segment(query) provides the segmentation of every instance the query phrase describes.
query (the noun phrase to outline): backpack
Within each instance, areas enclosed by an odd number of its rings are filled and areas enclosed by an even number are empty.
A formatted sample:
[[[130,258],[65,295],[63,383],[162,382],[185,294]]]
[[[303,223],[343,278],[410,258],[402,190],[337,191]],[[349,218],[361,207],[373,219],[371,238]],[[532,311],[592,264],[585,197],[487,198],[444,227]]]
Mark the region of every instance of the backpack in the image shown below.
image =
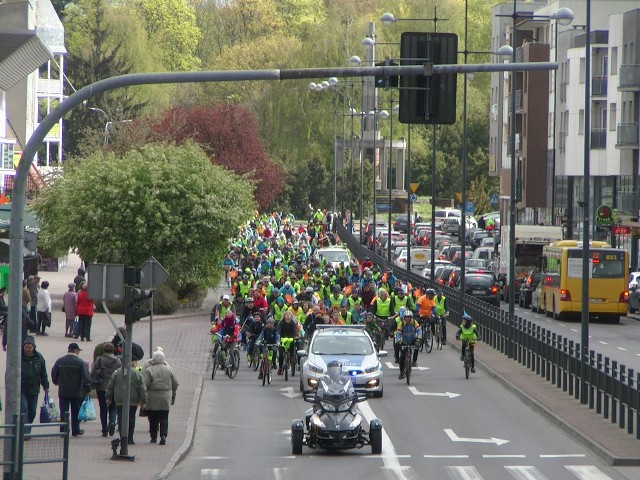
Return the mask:
[[[94,364],[95,367],[91,375],[91,388],[93,389],[97,389],[101,387],[103,380],[103,374],[101,366],[98,366],[98,364]]]

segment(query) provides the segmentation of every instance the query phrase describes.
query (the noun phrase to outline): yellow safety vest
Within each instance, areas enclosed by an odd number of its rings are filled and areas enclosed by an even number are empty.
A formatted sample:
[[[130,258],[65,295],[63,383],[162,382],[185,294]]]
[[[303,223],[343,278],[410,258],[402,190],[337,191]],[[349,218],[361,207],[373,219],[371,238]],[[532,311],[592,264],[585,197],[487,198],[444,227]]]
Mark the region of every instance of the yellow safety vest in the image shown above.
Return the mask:
[[[376,308],[374,313],[379,317],[390,317],[390,311],[391,297],[387,297],[386,301],[383,301],[379,298],[376,299]]]
[[[435,308],[437,316],[438,315],[444,315],[446,312],[445,307],[445,303],[446,297],[444,296],[443,295],[440,299],[437,295],[434,299]]]

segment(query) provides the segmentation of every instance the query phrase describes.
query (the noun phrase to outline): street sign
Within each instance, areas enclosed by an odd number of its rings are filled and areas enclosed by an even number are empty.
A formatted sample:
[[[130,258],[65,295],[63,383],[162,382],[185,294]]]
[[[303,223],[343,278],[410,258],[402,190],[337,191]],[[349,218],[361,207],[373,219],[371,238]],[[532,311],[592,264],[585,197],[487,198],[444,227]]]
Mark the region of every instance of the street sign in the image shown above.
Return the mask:
[[[412,193],[409,197],[410,202],[412,202],[412,203],[417,201],[417,195],[414,193]]]
[[[114,300],[119,301],[124,299],[124,265],[120,264],[104,264],[90,263],[87,268],[88,284],[88,296],[95,301],[105,301]]]
[[[413,182],[411,183],[410,184],[410,189],[412,193],[415,193],[421,184]]]
[[[388,212],[390,208],[388,204],[376,204],[376,211],[381,212]]]
[[[491,194],[490,197],[490,204],[495,205],[497,205],[499,202],[499,195],[497,194]]]
[[[159,262],[152,256],[144,264],[141,269],[143,274],[141,284],[144,289],[155,289],[164,283],[168,277],[170,275]]]
[[[475,210],[475,203],[471,201],[467,201],[465,207],[465,214],[473,214]]]

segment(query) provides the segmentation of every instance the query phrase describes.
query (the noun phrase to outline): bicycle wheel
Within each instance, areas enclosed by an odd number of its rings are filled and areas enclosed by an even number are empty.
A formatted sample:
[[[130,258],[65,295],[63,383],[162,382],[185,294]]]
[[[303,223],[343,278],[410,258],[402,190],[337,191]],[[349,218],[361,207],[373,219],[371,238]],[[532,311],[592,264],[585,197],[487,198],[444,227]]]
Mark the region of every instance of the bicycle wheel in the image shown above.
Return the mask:
[[[261,357],[258,349],[254,345],[253,356],[253,362],[251,366],[253,370],[253,371],[257,371],[258,368],[260,364]]]
[[[272,378],[272,370],[271,365],[269,362],[269,367],[267,372],[265,375],[267,378],[267,383],[270,384],[271,384]]]
[[[439,323],[437,323],[436,326],[435,336],[436,344],[436,348],[439,350],[443,349],[442,348],[442,340],[441,327]]]
[[[295,375],[297,359],[297,355],[290,357],[291,376],[292,377],[296,376]]]
[[[471,363],[469,350],[468,346],[464,357],[464,365],[465,375],[466,379],[469,379],[470,370],[471,366]]]
[[[239,351],[236,349],[231,353],[230,358],[229,377],[231,378],[235,378],[239,370],[240,360],[240,355]]]
[[[408,385],[410,385],[410,380],[412,365],[412,352],[411,348],[407,348],[406,350],[405,357],[405,376],[407,384]]]
[[[262,380],[262,386],[265,386],[268,373],[269,370],[270,372],[270,366],[268,360],[264,359],[262,361],[261,367],[261,371],[263,375]]]
[[[283,361],[283,365],[285,381],[288,381],[289,375],[289,371],[290,357],[288,352],[285,352]]]
[[[211,379],[214,380],[218,367],[218,360],[217,355],[212,355],[213,358],[211,359],[213,360],[212,369]]]
[[[425,344],[425,348],[428,354],[432,351],[433,345],[433,336],[429,325],[427,325],[425,331],[423,335],[423,337]]]

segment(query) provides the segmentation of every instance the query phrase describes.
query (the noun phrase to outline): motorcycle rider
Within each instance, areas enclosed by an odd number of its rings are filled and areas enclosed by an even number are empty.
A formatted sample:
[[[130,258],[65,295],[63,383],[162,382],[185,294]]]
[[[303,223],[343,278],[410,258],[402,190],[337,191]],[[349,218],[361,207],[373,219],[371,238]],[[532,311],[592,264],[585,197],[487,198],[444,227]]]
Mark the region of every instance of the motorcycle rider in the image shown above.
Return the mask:
[[[399,352],[402,345],[415,345],[422,337],[422,330],[419,323],[413,319],[413,313],[407,309],[403,313],[403,322],[400,328],[396,332],[396,340],[395,344]],[[405,355],[399,355],[399,364],[400,370],[399,379],[404,379]],[[413,359],[412,366],[417,367],[418,348],[415,348],[413,352]]]

